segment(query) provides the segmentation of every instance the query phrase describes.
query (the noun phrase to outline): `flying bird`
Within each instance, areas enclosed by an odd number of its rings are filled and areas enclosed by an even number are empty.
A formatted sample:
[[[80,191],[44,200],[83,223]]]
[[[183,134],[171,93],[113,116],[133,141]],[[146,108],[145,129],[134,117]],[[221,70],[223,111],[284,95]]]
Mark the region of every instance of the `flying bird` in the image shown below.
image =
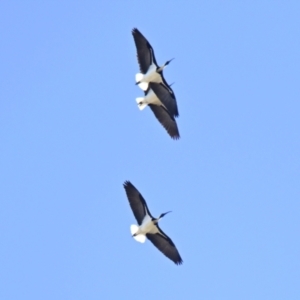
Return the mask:
[[[147,106],[149,106],[155,116],[162,125],[173,139],[179,139],[180,135],[175,118],[179,116],[176,100],[175,96],[171,88],[159,83],[150,82],[148,88],[145,92],[145,96],[136,98],[136,101],[140,110],[142,110]]]
[[[139,226],[135,225],[131,225],[131,231],[132,237],[139,242],[144,243],[147,237],[153,244],[159,250],[167,257],[171,260],[178,265],[184,263],[176,247],[172,241],[159,227],[158,223],[162,217],[163,217],[170,212],[162,213],[158,218],[154,218],[151,214],[148,208],[145,200],[138,190],[133,186],[131,182],[125,180],[124,186],[131,208]]]
[[[163,70],[173,59],[169,60],[163,66],[158,66],[155,57],[153,48],[147,40],[138,29],[134,28],[132,32],[137,51],[137,57],[140,68],[140,73],[136,74],[136,83],[142,90],[146,91],[148,88],[148,83],[151,82],[163,83],[164,85],[168,86],[163,76]]]

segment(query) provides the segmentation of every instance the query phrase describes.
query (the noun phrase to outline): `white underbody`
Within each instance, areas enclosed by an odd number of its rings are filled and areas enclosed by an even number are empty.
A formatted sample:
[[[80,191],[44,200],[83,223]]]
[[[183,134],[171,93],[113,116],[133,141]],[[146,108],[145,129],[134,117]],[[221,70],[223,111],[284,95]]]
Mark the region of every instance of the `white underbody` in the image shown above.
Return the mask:
[[[137,235],[133,236],[136,240],[142,243],[144,243],[146,239],[146,237],[145,235],[149,233],[152,234],[156,234],[158,231],[157,226],[154,225],[152,221],[150,216],[146,215],[143,220],[142,224],[139,226],[135,225],[131,225],[131,235],[135,234]]]
[[[153,105],[163,106],[162,102],[159,99],[153,91],[151,88],[145,97],[140,97],[136,98],[136,101],[138,104],[139,109],[142,110],[149,104],[155,104]]]
[[[140,73],[136,74],[136,82],[141,82],[138,84],[141,89],[145,91],[148,89],[148,83],[150,82],[154,82],[158,83],[162,82],[162,78],[160,74],[156,72],[156,65],[152,63],[152,64],[149,68],[146,74],[144,74]]]

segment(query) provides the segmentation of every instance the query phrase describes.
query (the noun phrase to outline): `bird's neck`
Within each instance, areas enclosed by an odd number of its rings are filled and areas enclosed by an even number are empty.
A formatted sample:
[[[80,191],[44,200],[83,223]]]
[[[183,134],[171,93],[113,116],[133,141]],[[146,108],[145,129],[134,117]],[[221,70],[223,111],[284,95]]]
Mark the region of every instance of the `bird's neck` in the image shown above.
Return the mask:
[[[157,71],[159,73],[161,73],[165,67],[166,66],[164,63],[164,65],[158,68]]]
[[[156,219],[153,219],[153,223],[154,225],[158,224],[158,223],[160,219],[160,218]]]

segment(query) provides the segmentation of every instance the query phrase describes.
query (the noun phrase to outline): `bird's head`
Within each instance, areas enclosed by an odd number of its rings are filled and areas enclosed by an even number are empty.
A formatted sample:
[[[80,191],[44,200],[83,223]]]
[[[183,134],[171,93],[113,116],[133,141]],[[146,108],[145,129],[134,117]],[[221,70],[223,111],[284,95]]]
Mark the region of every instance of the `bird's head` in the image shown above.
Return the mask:
[[[159,68],[158,68],[157,72],[162,72],[163,70],[174,58],[172,58],[172,59],[167,61],[164,65]]]
[[[167,211],[169,212],[163,213],[161,214],[158,219],[159,220],[167,214],[171,212],[172,211]]]
[[[168,61],[163,65],[166,66],[173,60],[175,59],[173,57],[172,59]]]

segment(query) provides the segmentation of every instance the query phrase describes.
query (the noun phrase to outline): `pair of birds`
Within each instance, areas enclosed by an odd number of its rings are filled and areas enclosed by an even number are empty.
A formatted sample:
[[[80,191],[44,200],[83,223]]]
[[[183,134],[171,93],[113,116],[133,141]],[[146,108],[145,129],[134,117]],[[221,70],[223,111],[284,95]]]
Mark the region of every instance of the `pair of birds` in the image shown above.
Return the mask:
[[[132,30],[133,37],[136,45],[138,62],[140,66],[141,73],[136,74],[136,83],[145,92],[145,97],[140,97],[136,99],[138,105],[141,110],[148,106],[150,107],[156,117],[173,139],[179,139],[179,133],[175,118],[179,116],[176,100],[174,93],[170,86],[166,82],[162,73],[165,66],[169,64],[171,60],[167,61],[163,66],[159,67],[155,58],[153,49],[145,37],[136,28]],[[125,181],[124,186],[129,203],[135,217],[139,226],[133,225],[130,226],[132,236],[139,242],[144,243],[147,237],[164,255],[173,261],[177,265],[182,264],[182,259],[175,245],[172,241],[160,228],[158,224],[159,220],[170,212],[162,213],[158,218],[154,218],[151,214],[148,208],[145,200],[141,194],[130,181]]]
[[[142,110],[148,105],[157,119],[167,131],[170,136],[175,140],[180,138],[178,127],[175,118],[177,118],[179,115],[176,99],[173,91],[170,85],[168,85],[163,75],[163,70],[173,59],[169,60],[163,66],[158,66],[155,57],[153,48],[144,36],[140,32],[138,29],[134,28],[132,32],[137,51],[137,57],[141,73],[136,74],[136,83],[144,92],[144,97],[140,97],[136,98],[139,109]]]

